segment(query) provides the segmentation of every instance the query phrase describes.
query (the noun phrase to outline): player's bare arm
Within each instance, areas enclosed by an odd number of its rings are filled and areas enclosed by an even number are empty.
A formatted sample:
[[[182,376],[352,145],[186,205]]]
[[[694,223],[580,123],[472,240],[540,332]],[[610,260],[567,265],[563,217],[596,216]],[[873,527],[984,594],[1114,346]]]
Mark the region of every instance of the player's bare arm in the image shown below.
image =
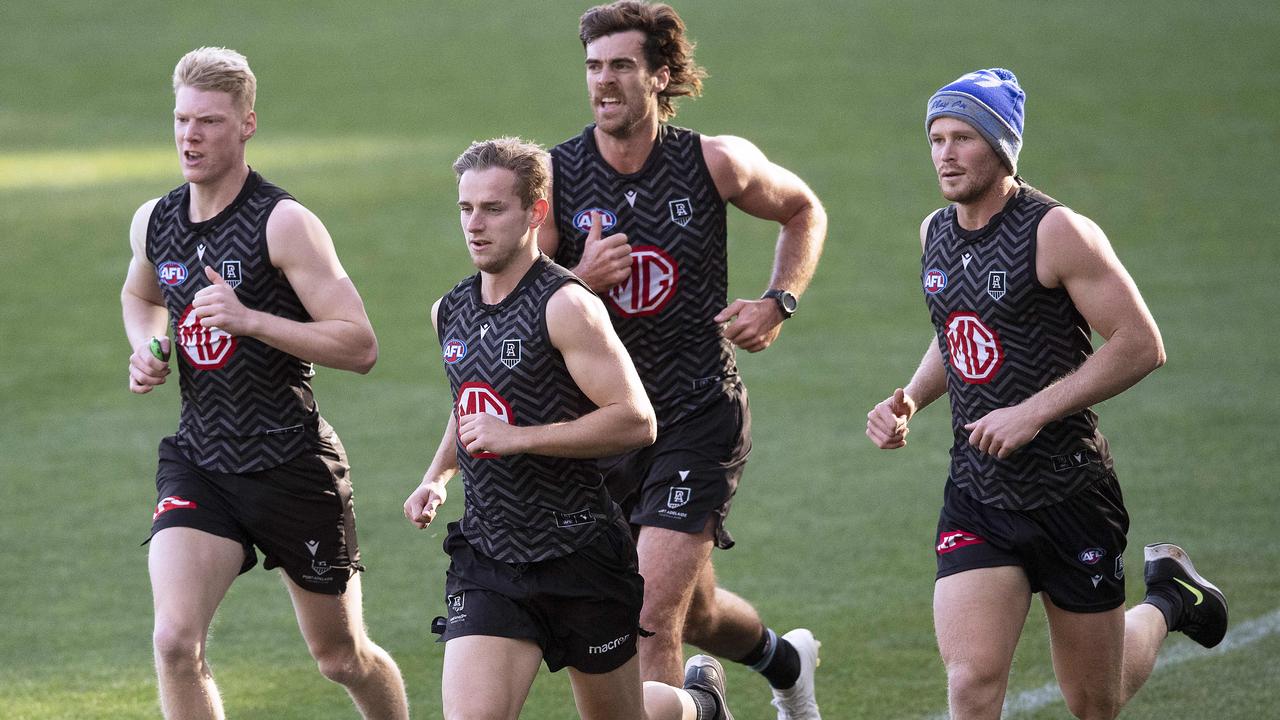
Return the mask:
[[[909,432],[908,423],[915,413],[932,403],[946,392],[945,366],[936,339],[931,338],[920,363],[906,387],[897,389],[887,398],[876,405],[868,414],[866,434],[880,449],[898,449],[906,445],[906,436]],[[937,211],[933,211],[922,221],[919,232],[921,245],[923,250],[929,224]]]
[[[456,414],[451,410],[443,436],[430,464],[424,475],[420,484],[404,502],[404,512],[406,519],[420,529],[426,528],[434,519],[438,509],[447,499],[447,483],[456,473],[458,467],[456,447],[458,435],[457,431]],[[437,299],[431,309],[432,328],[438,328],[438,311],[441,300]]]
[[[593,214],[593,224],[584,243],[582,255],[577,265],[570,269],[593,290],[598,293],[604,293],[628,278],[631,272],[631,249],[625,233],[615,233],[605,236],[602,232],[602,220],[598,214]],[[560,242],[553,208],[548,197],[548,213],[538,232],[538,248],[548,256],[554,258]]]
[[[996,457],[1005,458],[1032,439],[1045,424],[1112,397],[1126,390],[1165,362],[1165,353],[1159,330],[1129,273],[1119,260],[1102,230],[1088,218],[1061,207],[1051,210],[1042,221],[1037,236],[1037,277],[1045,287],[1064,287],[1088,324],[1104,339],[1104,344],[1074,372],[1046,387],[1019,405],[998,409],[968,425],[971,444]]]
[[[129,362],[129,390],[138,394],[145,394],[165,381],[170,372],[168,363],[156,358],[150,350],[150,342],[153,337],[162,337],[162,349],[167,355],[170,341],[167,336],[167,311],[156,277],[155,267],[146,258],[146,231],[151,213],[158,199],[143,204],[136,212],[132,220],[130,230],[131,258],[121,295],[122,312],[125,331],[132,350]]]
[[[723,199],[752,216],[780,223],[780,228],[769,288],[784,289],[800,297],[812,278],[825,241],[827,222],[825,211],[816,195],[797,175],[771,161],[751,142],[735,136],[704,137],[702,141],[703,153],[714,182]],[[774,299],[736,299],[716,316],[715,322],[730,322],[725,330],[726,339],[752,353],[765,349],[778,337],[784,317]]]
[[[409,521],[420,529],[426,528],[434,519],[439,508],[447,499],[447,483],[457,472],[457,460],[456,445],[458,436],[455,414],[451,411],[443,436],[434,456],[418,487],[411,493],[404,503],[404,514]]]
[[[552,345],[559,350],[575,383],[598,408],[569,422],[535,426],[514,426],[484,413],[462,416],[459,421],[460,438],[468,452],[486,451],[501,455],[527,453],[574,458],[593,458],[616,454],[651,444],[656,436],[656,420],[647,396],[621,341],[617,338],[602,301],[579,286],[567,283],[551,297],[547,307],[547,325]]]
[[[377,342],[359,294],[340,263],[328,232],[317,216],[296,202],[284,199],[273,211],[267,223],[267,241],[272,264],[283,272],[312,319],[305,323],[246,308],[237,298],[234,290],[210,267],[204,271],[213,284],[199,291],[193,300],[196,314],[206,326],[215,326],[233,335],[251,336],[298,358],[332,368],[367,373],[377,360]]]

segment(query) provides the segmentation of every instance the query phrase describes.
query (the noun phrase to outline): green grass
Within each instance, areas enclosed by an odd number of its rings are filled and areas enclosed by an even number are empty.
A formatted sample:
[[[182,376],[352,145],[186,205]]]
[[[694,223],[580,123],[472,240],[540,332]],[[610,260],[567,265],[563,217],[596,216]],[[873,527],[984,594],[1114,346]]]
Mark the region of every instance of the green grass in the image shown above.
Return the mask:
[[[681,3],[710,75],[705,99],[684,103],[677,121],[707,132],[745,135],[812,184],[831,212],[828,248],[809,294],[774,349],[740,359],[755,409],[755,452],[730,522],[739,546],[716,557],[722,583],[751,599],[775,628],[809,624],[824,642],[818,692],[827,718],[931,718],[944,708],[944,681],[931,630],[932,534],[946,466],[947,418],[941,405],[916,420],[910,449],[881,454],[862,437],[865,411],[909,376],[930,334],[918,284],[918,221],[940,203],[923,140],[922,109],[930,92],[965,71],[1000,64],[1014,68],[1029,94],[1023,175],[1100,224],[1135,277],[1164,332],[1170,364],[1100,410],[1133,517],[1129,568],[1139,568],[1142,543],[1173,538],[1228,592],[1237,622],[1268,616],[1280,605],[1277,465],[1277,235],[1275,161],[1280,155],[1279,9],[1271,5],[1065,3],[742,2]],[[441,608],[444,561],[439,530],[414,532],[399,513],[436,444],[449,400],[426,315],[430,302],[470,269],[459,239],[449,162],[470,140],[509,132],[553,144],[588,122],[575,22],[585,3],[303,3],[15,2],[0,7],[0,380],[1,540],[12,570],[0,589],[0,715],[11,718],[140,718],[157,716],[149,644],[151,610],[143,547],[152,507],[155,442],[176,424],[176,386],[144,398],[128,394],[117,295],[128,258],[127,225],[135,207],[181,181],[170,149],[168,73],[181,53],[200,44],[224,44],[246,52],[260,77],[259,133],[249,161],[321,215],[367,303],[383,352],[369,377],[322,370],[316,392],[353,458],[369,629],[403,668],[417,717],[439,717],[440,652],[427,627]],[[259,569],[237,581],[215,624],[210,656],[232,718],[340,718],[354,715],[342,691],[314,672],[278,579]],[[1224,654],[1200,653],[1158,672],[1124,717],[1269,717],[1280,698],[1280,639],[1272,635]],[[775,229],[733,214],[731,293],[754,297],[766,286]],[[1043,618],[1035,606],[1012,675],[1011,696],[1052,681]],[[564,673],[540,676],[525,712],[530,719],[572,716]],[[730,666],[730,691],[739,720],[772,718],[763,681]],[[1026,717],[1065,717],[1060,703]],[[460,489],[445,514],[460,512]]]

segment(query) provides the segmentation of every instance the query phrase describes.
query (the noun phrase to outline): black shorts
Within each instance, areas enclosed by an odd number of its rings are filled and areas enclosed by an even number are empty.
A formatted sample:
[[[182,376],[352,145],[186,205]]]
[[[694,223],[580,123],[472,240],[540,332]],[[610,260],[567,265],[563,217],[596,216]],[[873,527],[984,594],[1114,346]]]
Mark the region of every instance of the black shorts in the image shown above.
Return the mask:
[[[347,456],[336,435],[321,436],[318,449],[270,469],[240,474],[221,473],[195,466],[179,448],[171,435],[160,442],[156,483],[158,496],[150,535],[170,527],[188,527],[237,541],[244,547],[243,574],[257,563],[254,545],[264,552],[264,569],[283,568],[294,582],[307,590],[327,594],[342,594],[352,573],[365,569],[360,565]]]
[[[691,534],[701,533],[710,515],[714,517],[715,540],[717,547],[728,550],[735,543],[725,527],[725,522],[751,449],[751,425],[749,405],[745,387],[738,382],[732,390],[693,414],[661,430],[652,445],[621,455],[600,460],[600,467],[610,494],[633,525],[659,527]]]
[[[553,672],[567,666],[588,673],[607,673],[623,665],[635,655],[644,582],[638,572],[638,562],[628,526],[619,518],[590,544],[566,556],[530,563],[503,563],[476,551],[467,541],[455,523],[449,523],[444,548],[451,558],[445,587],[447,615],[442,628],[436,627],[443,641],[471,635],[479,635],[532,640],[541,647],[546,666]]]
[[[1045,592],[1055,605],[1069,611],[1083,613],[1104,612],[1125,604],[1124,557],[1129,519],[1115,474],[1110,474],[1083,491],[1059,503],[1034,510],[1023,511],[995,509],[980,502],[952,483],[947,482],[936,537],[937,579],[972,569],[1012,565],[1024,568],[1033,592]]]

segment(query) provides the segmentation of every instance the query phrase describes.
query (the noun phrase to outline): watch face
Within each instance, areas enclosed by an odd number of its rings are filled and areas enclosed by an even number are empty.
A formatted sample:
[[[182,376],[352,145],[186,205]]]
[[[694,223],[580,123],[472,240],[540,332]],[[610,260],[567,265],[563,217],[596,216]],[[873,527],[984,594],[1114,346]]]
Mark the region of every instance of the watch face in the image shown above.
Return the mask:
[[[785,318],[790,318],[796,311],[798,303],[797,297],[789,291],[777,289],[771,289],[765,293],[762,297],[774,299]]]

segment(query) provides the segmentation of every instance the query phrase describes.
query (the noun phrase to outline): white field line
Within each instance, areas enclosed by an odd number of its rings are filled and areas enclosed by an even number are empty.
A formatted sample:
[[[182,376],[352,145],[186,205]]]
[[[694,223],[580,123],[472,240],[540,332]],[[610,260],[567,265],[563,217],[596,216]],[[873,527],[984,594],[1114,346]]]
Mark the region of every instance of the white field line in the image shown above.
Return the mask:
[[[1159,656],[1153,673],[1184,662],[1235,651],[1280,631],[1280,608],[1266,615],[1241,623],[1230,629],[1221,643],[1214,648],[1206,650],[1189,641],[1178,642],[1164,650]],[[1022,692],[1005,700],[1002,717],[1015,717],[1036,711],[1047,706],[1062,702],[1062,697],[1056,682],[1050,682],[1041,687]],[[944,712],[930,716],[927,720],[948,720],[948,714]]]

